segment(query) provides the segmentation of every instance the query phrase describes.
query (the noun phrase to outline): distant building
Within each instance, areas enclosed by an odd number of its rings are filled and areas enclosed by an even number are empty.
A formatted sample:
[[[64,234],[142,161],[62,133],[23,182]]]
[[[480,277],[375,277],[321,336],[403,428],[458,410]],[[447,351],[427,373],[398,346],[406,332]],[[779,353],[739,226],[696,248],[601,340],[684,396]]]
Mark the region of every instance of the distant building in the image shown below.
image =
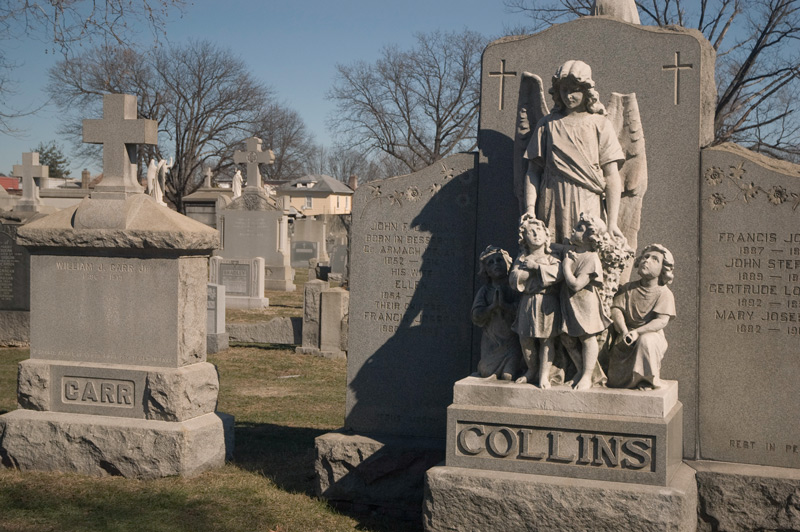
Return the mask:
[[[11,192],[16,192],[21,190],[21,186],[20,182],[21,180],[17,177],[8,177],[0,174],[0,184],[6,191]]]
[[[346,185],[330,176],[318,174],[312,174],[284,183],[277,188],[278,197],[285,196],[290,198],[290,206],[295,208],[300,213],[307,216],[311,216],[327,214],[350,214],[352,207],[352,198],[354,191]]]

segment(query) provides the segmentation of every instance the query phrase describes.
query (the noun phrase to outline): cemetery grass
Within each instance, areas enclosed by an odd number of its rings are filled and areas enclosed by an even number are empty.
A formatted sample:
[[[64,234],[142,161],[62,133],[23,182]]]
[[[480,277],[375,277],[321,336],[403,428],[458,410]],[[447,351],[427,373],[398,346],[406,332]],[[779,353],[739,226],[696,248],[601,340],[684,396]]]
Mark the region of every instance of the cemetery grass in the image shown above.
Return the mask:
[[[314,437],[342,426],[344,410],[345,361],[299,355],[277,348],[234,348],[209,356],[209,361],[217,365],[221,376],[219,410],[236,416],[236,443],[234,460],[223,468],[205,473],[192,479],[172,478],[139,481],[115,477],[94,478],[60,473],[21,472],[0,467],[0,531],[28,532],[57,531],[244,531],[387,531],[420,530],[419,524],[400,522],[386,518],[341,514],[313,496]],[[0,349],[0,412],[15,410],[16,364],[29,356],[28,349]]]

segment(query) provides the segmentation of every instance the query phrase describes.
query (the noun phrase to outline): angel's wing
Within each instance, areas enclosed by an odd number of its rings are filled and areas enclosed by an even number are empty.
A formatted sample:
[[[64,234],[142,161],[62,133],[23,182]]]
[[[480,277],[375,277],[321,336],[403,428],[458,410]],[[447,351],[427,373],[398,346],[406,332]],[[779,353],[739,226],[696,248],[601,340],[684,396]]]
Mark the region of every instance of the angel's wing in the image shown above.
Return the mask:
[[[524,211],[524,180],[527,169],[527,161],[523,156],[536,124],[549,113],[545,98],[542,80],[539,76],[524,71],[521,77],[517,110],[517,119],[515,135],[513,164],[514,192],[519,201],[521,215]]]
[[[638,104],[635,93],[626,94],[612,93],[608,108],[608,117],[617,132],[620,143],[625,153],[626,160],[620,170],[620,176],[623,182],[623,189],[619,208],[618,225],[626,238],[629,246],[633,249],[637,249],[638,233],[640,227],[642,203],[647,187],[648,178],[645,143],[639,111]],[[630,266],[622,273],[621,282],[627,282],[630,276]]]

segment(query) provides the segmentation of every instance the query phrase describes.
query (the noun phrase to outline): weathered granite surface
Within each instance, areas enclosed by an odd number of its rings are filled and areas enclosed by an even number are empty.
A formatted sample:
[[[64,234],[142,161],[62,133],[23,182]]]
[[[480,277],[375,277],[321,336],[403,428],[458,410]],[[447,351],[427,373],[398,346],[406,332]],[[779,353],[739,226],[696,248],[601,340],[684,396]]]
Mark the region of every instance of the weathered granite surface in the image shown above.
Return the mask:
[[[175,475],[195,476],[209,469],[223,466],[227,451],[233,448],[233,417],[223,414],[211,413],[182,422],[170,422],[75,414],[35,411],[19,409],[0,417],[0,459],[5,466],[23,470],[68,471],[95,476],[117,475],[143,479]]]
[[[78,204],[27,224],[18,231],[17,242],[30,248],[47,247],[90,248],[129,248],[167,251],[180,249],[184,255],[196,252],[208,254],[219,245],[218,232],[203,224],[158,205],[151,197],[141,194],[135,194],[124,200],[96,199],[86,198]]]
[[[30,339],[30,311],[10,311],[0,311],[0,346],[20,347],[29,345]]]
[[[426,473],[425,498],[423,508],[424,527],[427,532],[473,530],[534,531],[542,530],[571,532],[576,531],[610,532],[627,531],[668,531],[693,532],[696,528],[697,489],[693,469],[683,464],[669,486],[659,487],[501,472],[471,470],[449,467],[434,467]]]
[[[696,470],[698,493],[698,531],[703,532],[740,532],[800,530],[800,471],[795,469],[706,461],[694,461],[687,463]]]

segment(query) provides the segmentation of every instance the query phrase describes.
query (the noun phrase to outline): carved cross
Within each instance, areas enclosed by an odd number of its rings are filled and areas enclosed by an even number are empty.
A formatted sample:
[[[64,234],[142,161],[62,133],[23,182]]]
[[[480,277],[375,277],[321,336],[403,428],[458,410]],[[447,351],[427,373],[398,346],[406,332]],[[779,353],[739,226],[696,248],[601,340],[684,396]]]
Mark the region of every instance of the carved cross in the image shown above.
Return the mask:
[[[261,175],[259,169],[259,163],[270,164],[274,164],[275,156],[272,150],[262,151],[262,140],[255,137],[251,137],[246,140],[246,147],[244,151],[236,151],[234,154],[234,162],[238,164],[247,164],[246,177],[246,188],[262,188]]]
[[[204,188],[211,188],[212,186],[212,172],[210,167],[206,167],[204,177]]]
[[[678,105],[680,100],[679,99],[680,94],[679,90],[680,84],[680,70],[688,70],[693,68],[693,64],[680,64],[680,52],[675,52],[675,60],[673,65],[664,65],[661,69],[665,71],[674,70],[674,105]]]
[[[498,110],[503,110],[504,102],[504,79],[509,76],[513,77],[517,75],[517,72],[507,71],[505,70],[506,62],[503,58],[501,61],[501,67],[500,71],[489,72],[488,77],[500,77],[499,92],[499,106]]]
[[[22,155],[23,165],[13,165],[13,175],[18,176],[22,178],[22,187],[23,195],[17,206],[17,210],[36,210],[35,208],[39,203],[38,195],[36,193],[35,177],[42,179],[49,177],[49,167],[45,165],[40,165],[39,160],[40,154],[37,152],[29,152]]]
[[[142,193],[143,189],[137,179],[137,144],[156,145],[158,126],[156,120],[137,119],[137,96],[121,94],[107,94],[103,100],[103,119],[83,120],[83,142],[103,145],[103,180],[95,189],[101,192]]]

